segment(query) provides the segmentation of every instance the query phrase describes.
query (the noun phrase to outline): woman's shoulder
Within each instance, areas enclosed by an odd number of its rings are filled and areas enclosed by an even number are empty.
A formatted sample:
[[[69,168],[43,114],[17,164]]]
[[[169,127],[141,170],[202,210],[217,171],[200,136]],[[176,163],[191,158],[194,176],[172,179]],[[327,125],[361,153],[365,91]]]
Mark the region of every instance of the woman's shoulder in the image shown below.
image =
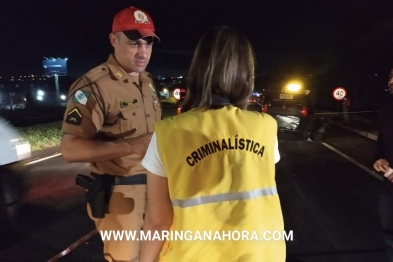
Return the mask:
[[[244,113],[243,114],[247,115],[251,117],[262,118],[267,120],[268,121],[275,121],[275,119],[270,115],[266,113],[262,112],[255,111],[244,109],[238,109],[240,110]]]
[[[190,116],[189,112],[186,112],[179,114],[167,117],[166,117],[163,119],[156,122],[155,121],[155,125],[171,125],[175,123],[181,122],[182,121],[186,121],[189,117]]]
[[[256,126],[258,123],[262,125],[266,125],[266,124],[274,126],[277,126],[277,122],[275,118],[268,114],[263,112],[254,111],[250,111],[246,109],[242,109],[242,111],[245,117],[245,121],[249,122],[253,122]]]

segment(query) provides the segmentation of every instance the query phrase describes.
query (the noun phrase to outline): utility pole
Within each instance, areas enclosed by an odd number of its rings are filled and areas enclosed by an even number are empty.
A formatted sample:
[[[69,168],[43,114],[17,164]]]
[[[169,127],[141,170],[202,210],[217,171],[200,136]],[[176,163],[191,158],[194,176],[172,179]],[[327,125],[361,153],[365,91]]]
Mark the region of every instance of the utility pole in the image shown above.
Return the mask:
[[[10,92],[10,96],[11,110],[13,111],[14,110],[13,97],[14,95],[15,97],[15,93],[14,92]]]
[[[56,95],[56,99],[57,105],[60,105],[60,100],[59,85],[59,76],[58,74],[54,74],[55,79]]]
[[[52,58],[44,57],[44,59],[42,62],[44,70],[44,75],[50,76],[54,76],[55,80],[56,95],[56,99],[55,101],[57,106],[61,105],[60,104],[60,99],[59,80],[59,76],[61,75],[65,75],[68,73],[67,70],[67,62],[68,58],[60,59],[62,58]]]

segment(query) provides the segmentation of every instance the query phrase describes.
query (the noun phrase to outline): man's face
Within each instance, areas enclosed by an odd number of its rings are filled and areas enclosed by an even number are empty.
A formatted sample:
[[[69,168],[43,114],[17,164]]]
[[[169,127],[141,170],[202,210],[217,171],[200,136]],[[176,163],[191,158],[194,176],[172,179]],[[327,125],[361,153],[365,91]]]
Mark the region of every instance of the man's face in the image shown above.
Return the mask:
[[[393,69],[390,71],[388,85],[388,89],[391,95],[392,93],[393,95]]]
[[[136,40],[137,41],[129,40],[122,32],[116,35],[115,34],[111,34],[110,38],[112,45],[114,48],[114,53],[117,60],[124,69],[129,73],[139,73],[144,72],[149,62],[151,56],[153,43],[153,39],[149,38]]]

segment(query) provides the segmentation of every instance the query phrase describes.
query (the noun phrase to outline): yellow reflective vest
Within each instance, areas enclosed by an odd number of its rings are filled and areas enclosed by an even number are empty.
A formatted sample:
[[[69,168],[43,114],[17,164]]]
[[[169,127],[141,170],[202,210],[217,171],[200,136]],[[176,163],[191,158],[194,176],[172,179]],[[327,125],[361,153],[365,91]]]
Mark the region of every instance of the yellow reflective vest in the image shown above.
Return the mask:
[[[155,128],[159,155],[166,170],[170,196],[174,211],[174,219],[171,228],[170,240],[166,241],[160,255],[160,261],[171,262],[232,262],[284,262],[286,255],[285,245],[284,231],[284,227],[281,208],[275,180],[274,150],[277,132],[277,123],[272,117],[266,114],[244,110],[230,105],[221,109],[202,111],[193,110],[174,117],[157,122]]]

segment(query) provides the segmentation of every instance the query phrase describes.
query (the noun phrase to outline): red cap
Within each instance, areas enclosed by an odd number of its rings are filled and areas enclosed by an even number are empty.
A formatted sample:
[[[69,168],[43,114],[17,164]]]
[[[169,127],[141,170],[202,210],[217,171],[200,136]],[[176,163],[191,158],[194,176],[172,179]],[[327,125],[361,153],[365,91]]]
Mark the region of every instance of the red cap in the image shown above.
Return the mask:
[[[122,32],[131,40],[137,40],[144,37],[156,37],[160,41],[159,37],[154,33],[155,30],[153,22],[149,14],[142,10],[134,7],[135,6],[131,6],[120,11],[115,15],[112,26],[112,32]]]

